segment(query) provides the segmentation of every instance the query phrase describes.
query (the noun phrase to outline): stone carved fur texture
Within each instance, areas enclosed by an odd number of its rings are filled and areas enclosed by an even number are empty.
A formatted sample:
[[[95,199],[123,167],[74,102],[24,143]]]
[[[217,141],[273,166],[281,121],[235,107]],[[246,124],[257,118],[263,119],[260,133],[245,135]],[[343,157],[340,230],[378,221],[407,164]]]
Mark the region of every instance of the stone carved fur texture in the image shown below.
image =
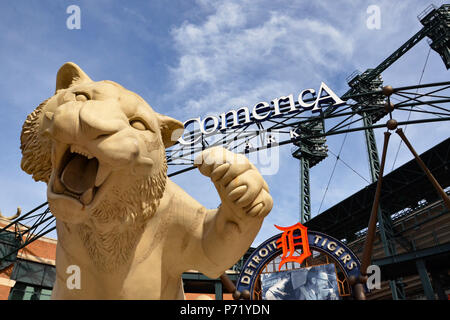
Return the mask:
[[[181,273],[191,269],[198,270],[211,277],[217,277],[237,261],[248,248],[273,205],[267,185],[255,167],[243,155],[236,155],[222,148],[206,149],[195,161],[201,173],[211,179],[221,199],[219,209],[208,210],[187,194],[167,177],[166,148],[174,144],[183,132],[183,123],[156,112],[138,95],[111,81],[93,81],[75,63],[63,64],[57,74],[55,95],[42,103],[27,117],[21,133],[22,168],[36,180],[47,183],[47,197],[51,211],[56,218],[58,238],[56,265],[57,275],[52,297],[56,299],[184,299]],[[68,288],[67,267],[76,265],[80,268],[81,287],[74,289]]]

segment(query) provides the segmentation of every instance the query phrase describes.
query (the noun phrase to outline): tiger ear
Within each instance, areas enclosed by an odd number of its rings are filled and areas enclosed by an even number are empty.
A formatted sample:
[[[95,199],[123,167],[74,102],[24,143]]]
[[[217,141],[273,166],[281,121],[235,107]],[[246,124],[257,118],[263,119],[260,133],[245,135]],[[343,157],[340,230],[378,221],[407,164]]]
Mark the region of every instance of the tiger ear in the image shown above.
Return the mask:
[[[160,130],[161,132],[162,138],[165,148],[167,148],[175,144],[182,135],[184,130],[184,124],[179,121],[170,117],[161,114],[157,114],[160,126]]]
[[[67,62],[58,70],[56,80],[56,88],[55,92],[61,89],[66,89],[74,84],[86,82],[93,82],[89,77],[79,66],[72,62]]]

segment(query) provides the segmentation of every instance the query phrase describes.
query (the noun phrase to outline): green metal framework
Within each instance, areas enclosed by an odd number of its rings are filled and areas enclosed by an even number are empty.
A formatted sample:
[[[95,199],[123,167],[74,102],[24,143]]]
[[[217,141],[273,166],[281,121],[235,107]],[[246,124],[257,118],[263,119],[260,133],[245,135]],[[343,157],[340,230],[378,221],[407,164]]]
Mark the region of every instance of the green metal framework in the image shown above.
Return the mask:
[[[54,216],[51,213],[47,201],[22,216],[12,221],[11,223],[0,229],[0,263],[1,269],[3,269],[15,262],[15,258],[19,250],[26,247],[29,244],[56,229]],[[8,242],[1,241],[9,236]]]
[[[310,180],[309,173],[310,169],[327,157],[328,148],[325,144],[326,140],[325,136],[314,138],[305,138],[303,137],[318,134],[323,134],[324,130],[324,121],[319,122],[314,122],[301,125],[296,128],[296,133],[299,135],[298,140],[293,143],[296,148],[292,152],[293,157],[300,160],[300,220],[303,224],[311,218]]]
[[[383,210],[395,221],[439,200],[439,196],[432,188],[426,176],[420,169],[413,158],[407,163],[384,176],[380,200],[383,205]],[[372,183],[307,222],[306,226],[314,230],[319,230],[338,239],[346,239],[347,243],[356,240],[364,235],[371,209],[376,183]],[[422,154],[420,156],[439,183],[444,188],[450,187],[450,137]],[[443,207],[443,213],[449,213]],[[396,231],[396,235],[401,235],[400,231]],[[399,244],[404,246],[404,242]]]
[[[342,96],[342,100],[353,99],[359,103],[352,109],[358,113],[362,114],[364,126],[368,128],[365,132],[366,141],[370,170],[372,181],[378,180],[379,165],[379,161],[377,149],[372,126],[379,120],[385,116],[382,108],[384,104],[384,100],[381,93],[370,95],[360,95],[371,92],[375,92],[381,89],[383,82],[380,74],[385,70],[409,50],[425,37],[429,37],[432,41],[430,45],[432,49],[439,53],[445,64],[448,70],[450,67],[450,5],[444,5],[439,8],[431,5],[418,17],[424,27],[375,68],[366,70],[363,74],[357,71],[351,74],[347,79],[349,86],[352,88]],[[309,172],[303,172],[311,167],[303,165],[305,160],[301,160],[300,169],[301,167],[301,197],[306,198],[301,200],[301,204],[305,204],[310,199],[309,188],[305,188],[304,178],[309,176]],[[380,209],[379,214],[379,220],[386,230],[382,231],[385,242],[386,254],[396,254],[389,249],[389,242],[391,238],[388,230],[391,228],[389,218],[384,218]],[[310,212],[302,205],[300,208],[300,214],[302,223],[310,219]],[[299,158],[294,151],[294,157]],[[379,107],[374,110],[373,106]]]
[[[377,94],[354,98],[360,104],[353,110],[362,116],[363,125],[369,129],[364,130],[365,139],[368,157],[369,169],[372,184],[378,180],[380,171],[380,161],[374,131],[371,126],[385,116],[385,113],[381,111],[385,103],[383,95]],[[383,213],[382,206],[378,206],[377,215],[380,236],[382,241],[384,252],[386,256],[392,256],[397,254],[394,241],[395,234],[393,228],[392,221],[389,215]],[[381,75],[373,76],[374,72],[372,68],[361,75],[351,76],[348,82],[349,86],[355,91],[360,93],[369,92],[376,90],[382,90],[383,81]],[[390,284],[393,300],[405,299],[404,286],[400,279],[390,280]],[[378,106],[378,111],[370,112],[370,106]],[[368,80],[369,75],[372,80]]]
[[[447,69],[450,68],[450,4],[445,4],[438,8],[432,4],[424,10],[418,17],[418,18],[427,30],[427,35],[430,40],[430,47],[440,55]]]
[[[301,156],[300,161],[300,191],[301,191],[300,198],[301,203],[300,204],[300,209],[301,211],[300,216],[300,220],[302,224],[309,220],[311,217],[311,210],[310,187],[309,169],[310,169],[309,163],[309,159]]]
[[[394,288],[391,284],[393,298],[401,298],[400,293],[405,292],[400,279],[418,273],[427,299],[434,299],[432,284],[427,272],[434,273],[433,282],[439,297],[443,298],[442,289],[439,279],[450,266],[450,243],[439,241],[435,228],[421,228],[426,224],[434,225],[450,213],[448,209],[431,186],[426,176],[419,168],[414,159],[383,177],[381,200],[384,216],[389,218],[395,223],[395,227],[391,231],[394,235],[390,244],[395,248],[402,248],[403,254],[387,255],[372,262],[381,268],[381,273],[384,280],[396,281]],[[307,228],[320,230],[339,239],[346,239],[347,243],[364,238],[368,219],[371,209],[371,200],[377,183],[373,183],[306,223]],[[450,137],[420,156],[437,179],[440,185],[448,190],[450,186]],[[414,238],[420,236],[419,243],[423,243],[424,239],[429,239],[430,244],[417,246]],[[361,253],[363,242],[359,240],[359,245],[352,250],[356,253]],[[438,224],[442,238],[447,229]],[[382,223],[379,223],[378,230],[380,234],[381,242],[385,241],[381,236]]]
[[[349,79],[348,83],[351,88],[344,96],[350,93],[353,94],[369,92],[381,88],[383,82],[380,74],[393,63],[416,44],[426,35],[433,41],[430,45],[432,49],[439,53],[445,64],[447,69],[450,68],[450,5],[443,5],[440,9],[430,5],[418,18],[424,26],[421,30],[378,66],[374,69],[369,69],[362,74],[357,74]],[[396,255],[395,238],[395,234],[392,221],[390,216],[384,213],[380,205],[377,212],[378,218],[379,232],[383,244],[384,252],[387,257]],[[372,182],[378,181],[380,166],[379,158],[373,129],[367,128],[365,132],[366,143],[371,177]],[[356,112],[362,112],[364,126],[370,127],[384,116],[382,112],[375,112],[371,113],[366,111],[365,106],[374,105],[383,106],[384,102],[380,95],[366,96],[365,99],[356,98],[362,107]],[[405,298],[404,286],[401,279],[390,280],[390,284],[392,295],[394,300]],[[418,267],[423,265],[419,263]]]

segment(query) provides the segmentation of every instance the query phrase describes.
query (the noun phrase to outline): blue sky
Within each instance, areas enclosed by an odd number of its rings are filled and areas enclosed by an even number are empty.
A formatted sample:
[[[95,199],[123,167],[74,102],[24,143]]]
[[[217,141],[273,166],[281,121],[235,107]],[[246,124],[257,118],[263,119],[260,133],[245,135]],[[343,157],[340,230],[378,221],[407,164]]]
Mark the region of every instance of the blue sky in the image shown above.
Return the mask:
[[[306,88],[318,88],[322,80],[339,95],[348,89],[345,78],[356,69],[363,71],[377,65],[422,27],[416,16],[432,2],[426,1],[330,1],[205,1],[107,1],[103,0],[77,1],[24,0],[0,2],[0,75],[0,92],[3,99],[0,122],[2,154],[0,158],[0,209],[5,216],[12,215],[18,205],[25,212],[46,201],[45,185],[34,181],[20,169],[19,136],[24,119],[38,104],[53,94],[57,69],[66,61],[76,62],[94,80],[112,80],[141,95],[155,110],[183,121],[193,117],[215,114],[246,105],[251,106],[259,101],[269,101],[277,97],[299,92]],[[299,164],[290,154],[291,145],[279,148],[280,168],[276,174],[265,176],[274,199],[274,208],[266,219],[254,245],[279,232],[273,225],[290,226],[299,220]],[[385,83],[394,87],[418,84],[429,48],[427,41],[422,41],[382,74]],[[368,184],[339,161],[320,211],[341,201]],[[220,200],[211,183],[196,170],[177,176],[172,179],[208,208],[216,208]],[[406,133],[419,153],[449,137],[450,130],[447,123],[408,126]],[[369,174],[363,132],[348,134],[341,157],[368,180]],[[332,155],[311,170],[312,213],[317,215],[335,160]],[[421,83],[448,81],[449,74],[437,53],[432,50]],[[67,7],[74,4],[81,8],[81,30],[70,30],[66,27]],[[371,4],[380,7],[381,29],[367,29],[367,9]],[[398,136],[393,136],[387,160],[387,173],[391,170],[399,141]],[[344,136],[328,137],[328,147],[337,155]],[[403,145],[394,167],[399,166],[412,158]],[[376,130],[378,145],[381,150],[383,130]],[[439,6],[443,1],[434,1]]]

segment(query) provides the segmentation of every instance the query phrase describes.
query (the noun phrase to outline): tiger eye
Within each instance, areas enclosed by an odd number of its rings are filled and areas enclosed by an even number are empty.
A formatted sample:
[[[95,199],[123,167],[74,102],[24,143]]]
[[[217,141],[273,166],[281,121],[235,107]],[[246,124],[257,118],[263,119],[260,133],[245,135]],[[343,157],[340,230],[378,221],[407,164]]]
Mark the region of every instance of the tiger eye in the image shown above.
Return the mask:
[[[90,99],[88,95],[84,93],[76,93],[76,96],[75,97],[77,101],[85,101],[90,100]]]
[[[134,121],[130,121],[130,125],[134,128],[140,130],[147,130],[146,126],[145,125],[142,121],[136,120],[132,120]]]

